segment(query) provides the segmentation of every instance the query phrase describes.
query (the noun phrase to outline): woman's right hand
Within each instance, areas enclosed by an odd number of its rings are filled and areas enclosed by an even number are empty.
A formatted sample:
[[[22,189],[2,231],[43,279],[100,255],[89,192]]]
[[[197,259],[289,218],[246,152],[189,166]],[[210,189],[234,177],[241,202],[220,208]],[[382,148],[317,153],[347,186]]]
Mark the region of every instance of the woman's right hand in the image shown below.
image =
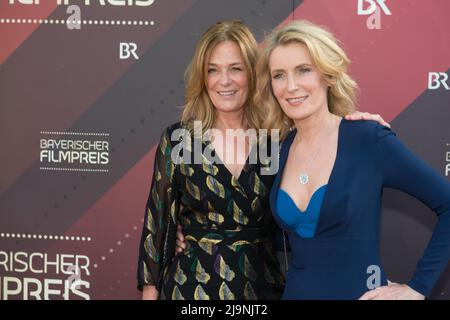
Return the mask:
[[[142,300],[157,300],[158,298],[158,291],[157,291],[155,286],[151,285],[146,285],[143,287],[142,296]]]
[[[182,228],[179,224],[177,227],[176,238],[176,243],[175,254],[177,254],[181,253],[186,249],[186,245],[183,233],[182,232]]]

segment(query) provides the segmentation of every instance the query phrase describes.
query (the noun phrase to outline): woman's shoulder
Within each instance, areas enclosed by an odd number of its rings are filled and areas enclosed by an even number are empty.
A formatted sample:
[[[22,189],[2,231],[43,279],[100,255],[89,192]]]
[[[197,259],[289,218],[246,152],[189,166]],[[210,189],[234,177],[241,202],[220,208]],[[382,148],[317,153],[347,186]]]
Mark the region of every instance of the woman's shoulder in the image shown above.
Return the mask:
[[[165,137],[170,139],[174,134],[181,135],[185,130],[189,130],[187,124],[180,121],[169,125],[162,131],[161,138],[163,138]],[[176,131],[181,131],[181,133],[179,132]]]
[[[176,130],[178,129],[182,129],[186,127],[187,126],[180,121],[178,122],[176,122],[169,125],[163,130],[163,133],[171,133]]]
[[[181,134],[177,134],[177,130],[183,130],[184,126],[181,122],[176,122],[165,127],[160,135],[159,144],[160,145],[165,147],[172,148],[174,143],[174,138],[175,136],[179,136]]]
[[[347,141],[351,141],[353,144],[361,146],[371,146],[376,145],[382,140],[386,137],[391,137],[396,136],[395,132],[391,131],[391,129],[378,123],[378,122],[370,120],[362,120],[352,121],[343,119],[342,121],[345,121],[341,129],[343,130],[342,137]]]
[[[390,131],[390,129],[380,124],[376,121],[368,120],[347,120],[344,118],[342,123],[344,131],[352,135],[357,134],[361,136],[373,137],[378,135],[379,132],[384,131]]]

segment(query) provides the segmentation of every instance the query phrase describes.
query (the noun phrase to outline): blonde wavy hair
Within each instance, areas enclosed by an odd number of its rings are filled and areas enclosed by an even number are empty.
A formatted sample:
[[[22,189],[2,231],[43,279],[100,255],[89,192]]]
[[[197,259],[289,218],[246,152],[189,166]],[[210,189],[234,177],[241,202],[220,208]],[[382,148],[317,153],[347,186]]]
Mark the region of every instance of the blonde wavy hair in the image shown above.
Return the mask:
[[[207,64],[212,51],[217,45],[225,41],[231,41],[237,44],[242,55],[249,82],[248,87],[248,95],[244,114],[246,125],[251,128],[260,129],[262,120],[261,109],[256,107],[254,103],[253,96],[255,92],[256,84],[255,68],[257,59],[258,49],[258,45],[252,33],[246,25],[240,21],[228,21],[218,22],[210,27],[202,36],[197,45],[193,58],[186,71],[185,76],[186,89],[185,92],[185,104],[181,119],[181,122],[191,129],[193,120],[197,120],[202,121],[202,127],[203,131],[212,128],[216,115],[215,108],[208,94],[206,86],[207,78]]]
[[[274,31],[268,35],[263,44],[256,67],[257,85],[254,99],[255,103],[262,109],[265,115],[265,119],[262,124],[262,127],[268,129],[280,129],[280,138],[284,140],[290,128],[293,126],[293,121],[286,116],[282,110],[272,91],[269,61],[272,51],[279,46],[283,46],[293,43],[300,43],[306,46],[312,59],[312,62],[319,72],[322,74],[329,87],[327,100],[329,109],[331,113],[341,116],[347,115],[355,110],[357,83],[348,75],[347,71],[350,61],[344,51],[340,46],[337,39],[327,30],[308,21],[302,20],[298,20],[290,23],[280,29]]]

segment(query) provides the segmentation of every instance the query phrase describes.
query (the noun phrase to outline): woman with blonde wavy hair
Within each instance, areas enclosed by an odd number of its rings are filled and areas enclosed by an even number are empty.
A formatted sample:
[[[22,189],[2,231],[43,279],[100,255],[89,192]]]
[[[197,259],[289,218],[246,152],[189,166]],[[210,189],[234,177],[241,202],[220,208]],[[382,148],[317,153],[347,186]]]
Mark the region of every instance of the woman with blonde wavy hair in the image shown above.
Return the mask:
[[[280,153],[279,170],[271,189],[270,204],[275,220],[288,233],[291,255],[283,299],[421,299],[428,295],[450,259],[450,183],[443,177],[405,148],[390,129],[370,121],[348,121],[342,117],[355,110],[355,92],[357,85],[347,72],[350,61],[334,36],[326,29],[305,21],[295,21],[271,33],[265,41],[257,66],[257,90],[254,103],[263,107],[266,115],[265,128],[281,128],[281,136],[284,140]],[[438,215],[438,220],[433,236],[411,280],[406,284],[388,283],[379,254],[379,224],[383,187],[395,188],[407,192],[423,202]]]
[[[257,43],[249,29],[239,21],[217,22],[205,32],[198,43],[192,60],[186,72],[186,100],[181,122],[171,125],[163,133],[155,157],[153,176],[141,239],[138,270],[138,284],[144,299],[262,299],[280,298],[284,282],[272,243],[276,227],[270,212],[268,194],[275,175],[262,175],[262,166],[259,157],[254,164],[249,161],[249,152],[254,149],[248,136],[244,137],[243,143],[235,143],[236,136],[225,134],[228,129],[244,131],[250,129],[260,129],[263,117],[262,110],[252,102],[256,84],[255,67],[257,56]],[[185,146],[181,162],[174,161],[173,154],[178,146],[172,139],[179,136],[179,132],[184,132],[181,137]],[[179,232],[180,247],[187,249],[174,257],[174,231],[177,224],[181,225],[185,237]],[[195,145],[201,145],[200,162],[196,162]],[[196,135],[195,121],[199,121],[199,129],[200,135]],[[207,141],[200,139],[209,132]],[[204,155],[214,155],[212,161]]]

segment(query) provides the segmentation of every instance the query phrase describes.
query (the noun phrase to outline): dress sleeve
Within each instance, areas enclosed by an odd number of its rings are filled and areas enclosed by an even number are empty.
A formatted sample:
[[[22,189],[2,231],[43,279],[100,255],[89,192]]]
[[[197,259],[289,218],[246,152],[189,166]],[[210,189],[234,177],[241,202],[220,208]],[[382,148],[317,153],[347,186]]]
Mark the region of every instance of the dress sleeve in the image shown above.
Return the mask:
[[[400,141],[392,131],[385,127],[377,126],[377,133],[378,159],[381,167],[383,186],[403,191],[415,197],[435,212],[437,216],[437,221],[431,238],[417,266],[412,278],[408,283],[410,287],[428,297],[431,295],[433,288],[447,265],[450,258],[450,182],[431,167],[407,149]]]
[[[175,232],[175,228],[179,207],[178,193],[174,177],[175,166],[171,158],[171,146],[169,133],[166,129],[161,138],[155,154],[154,168],[150,192],[146,206],[144,222],[140,244],[138,264],[138,289],[141,291],[144,285],[155,285],[159,291],[159,280],[166,264],[170,261],[174,254]]]

